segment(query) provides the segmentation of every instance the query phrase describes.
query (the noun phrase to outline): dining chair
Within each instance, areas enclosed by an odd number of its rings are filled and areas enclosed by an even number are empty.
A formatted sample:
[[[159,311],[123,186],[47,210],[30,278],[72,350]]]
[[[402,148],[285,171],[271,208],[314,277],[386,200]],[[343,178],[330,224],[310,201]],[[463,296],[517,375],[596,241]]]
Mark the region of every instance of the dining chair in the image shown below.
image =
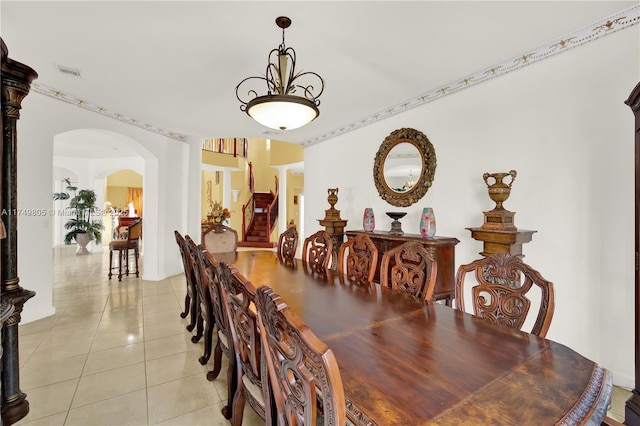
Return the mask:
[[[121,281],[124,269],[125,276],[129,276],[129,250],[133,250],[135,263],[135,273],[136,277],[139,277],[139,245],[142,233],[142,219],[138,219],[131,224],[127,229],[126,234],[126,238],[122,239],[117,239],[109,242],[109,268],[108,279],[111,279],[114,269],[117,269],[113,265],[113,255],[114,251],[118,251],[118,263],[117,267],[118,271],[118,281]]]
[[[253,284],[240,275],[232,274],[227,263],[221,263],[219,267],[223,270],[222,289],[222,296],[225,303],[233,350],[235,357],[235,386],[234,393],[228,395],[232,402],[223,413],[227,417],[230,407],[231,425],[238,426],[242,424],[244,407],[246,401],[261,418],[265,419],[265,405],[262,387],[261,346],[257,322],[257,318],[254,301],[255,297],[255,288]]]
[[[260,334],[267,370],[263,383],[264,399],[275,403],[275,413],[270,403],[266,408],[266,417],[267,425],[347,425],[344,390],[339,368],[335,356],[329,347],[321,341],[275,291],[269,287],[263,286],[257,289],[256,302]]]
[[[236,252],[238,245],[238,234],[234,229],[221,224],[210,225],[205,231],[203,231],[201,239],[203,248],[212,253],[223,253]]]
[[[338,257],[338,271],[352,281],[363,282],[372,282],[377,268],[378,250],[369,236],[365,234],[359,234],[349,239],[340,246]]]
[[[455,283],[455,308],[461,311],[465,311],[465,283],[469,281],[478,285],[471,287],[471,297],[474,315],[498,324],[503,324],[516,329],[521,329],[527,319],[531,306],[531,300],[528,296],[539,299],[537,316],[530,332],[544,338],[550,326],[554,311],[554,290],[552,282],[543,278],[541,274],[522,261],[521,257],[503,253],[490,255],[467,264],[460,265],[456,274]],[[532,292],[534,285],[538,288],[539,292]]]
[[[313,272],[323,274],[330,268],[333,254],[333,241],[330,235],[323,230],[320,230],[304,240],[302,258],[305,268],[309,268]]]
[[[181,256],[183,264],[183,268],[185,276],[186,286],[187,291],[185,296],[184,309],[180,314],[180,318],[185,318],[189,315],[192,310],[191,308],[192,298],[193,292],[192,269],[190,265],[190,260],[187,255],[185,248],[185,243],[184,238],[178,230],[174,230],[174,234]]]
[[[419,242],[407,242],[388,250],[383,254],[380,267],[380,282],[382,286],[398,291],[411,294],[416,297],[426,300],[432,300],[436,282],[437,272],[437,263],[431,253]]]
[[[293,262],[295,258],[299,238],[298,233],[295,226],[290,226],[287,230],[280,234],[277,247],[277,254],[279,258],[282,262]]]
[[[212,340],[215,323],[211,299],[208,295],[207,283],[203,278],[202,274],[203,270],[202,259],[199,253],[203,250],[187,235],[185,241],[193,268],[197,292],[197,334],[191,338],[193,343],[197,343],[203,335],[204,337],[204,350],[203,354],[199,359],[200,365],[206,365],[210,358],[212,347]]]
[[[200,250],[199,254],[202,266],[202,278],[205,284],[204,286],[211,303],[214,320],[217,328],[217,340],[216,345],[213,351],[213,369],[207,372],[207,379],[211,381],[217,378],[221,370],[223,353],[229,359],[227,377],[227,385],[234,390],[228,392],[228,395],[232,396],[235,389],[235,357],[231,345],[230,332],[225,302],[222,296],[222,285],[223,273],[219,263],[215,260],[211,254],[204,250]],[[231,279],[228,266],[224,271],[225,279]]]

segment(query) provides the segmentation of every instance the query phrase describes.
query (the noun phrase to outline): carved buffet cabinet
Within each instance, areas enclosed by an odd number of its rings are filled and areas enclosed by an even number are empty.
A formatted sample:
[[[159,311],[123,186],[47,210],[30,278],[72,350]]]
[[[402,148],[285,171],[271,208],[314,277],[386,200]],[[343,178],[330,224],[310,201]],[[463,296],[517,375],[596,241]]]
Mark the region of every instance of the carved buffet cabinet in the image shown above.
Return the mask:
[[[459,240],[452,237],[441,237],[437,236],[432,239],[426,239],[419,234],[409,234],[397,235],[391,234],[387,231],[378,231],[368,232],[361,230],[349,230],[344,233],[348,238],[352,238],[359,234],[365,234],[369,236],[375,245],[379,252],[378,259],[374,281],[380,283],[380,265],[384,252],[407,242],[414,241],[420,242],[434,257],[437,263],[438,267],[434,297],[437,300],[445,300],[448,305],[451,305],[454,295],[455,257],[455,247]]]

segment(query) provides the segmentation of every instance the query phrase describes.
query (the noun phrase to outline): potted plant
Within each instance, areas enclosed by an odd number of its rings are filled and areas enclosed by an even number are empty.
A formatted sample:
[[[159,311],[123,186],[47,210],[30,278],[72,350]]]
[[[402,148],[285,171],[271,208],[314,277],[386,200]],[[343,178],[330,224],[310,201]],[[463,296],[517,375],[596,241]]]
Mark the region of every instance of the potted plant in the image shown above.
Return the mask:
[[[71,184],[70,178],[65,178],[66,188],[67,192],[53,193],[53,200],[65,200],[70,199],[69,209],[73,212],[73,215],[64,225],[69,232],[65,235],[64,244],[70,244],[74,239],[78,244],[78,250],[76,254],[90,254],[86,247],[90,241],[101,242],[102,232],[104,228],[101,222],[91,220],[92,215],[97,213],[96,200],[96,196],[95,191],[86,189],[79,189]]]

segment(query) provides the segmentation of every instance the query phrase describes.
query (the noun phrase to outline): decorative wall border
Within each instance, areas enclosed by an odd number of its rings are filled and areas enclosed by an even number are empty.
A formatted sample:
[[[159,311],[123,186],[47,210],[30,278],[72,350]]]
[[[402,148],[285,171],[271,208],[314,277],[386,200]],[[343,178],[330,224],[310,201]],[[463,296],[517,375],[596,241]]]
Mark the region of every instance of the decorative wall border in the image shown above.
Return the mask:
[[[628,28],[640,23],[640,5],[636,5],[582,28],[570,34],[500,63],[453,81],[408,100],[326,133],[300,142],[303,146],[307,147],[409,110],[503,75],[593,41],[623,29]]]
[[[41,83],[33,82],[30,89],[35,92],[76,106],[120,121],[167,137],[173,139],[183,142],[187,142],[187,136],[179,133],[164,129],[158,127],[142,121],[114,111],[106,107],[101,106]]]
[[[302,146],[307,147],[346,133],[434,101],[468,88],[514,71],[614,33],[640,23],[640,4],[631,7],[580,29],[572,33],[497,64],[455,80],[405,101],[331,131],[301,142]],[[183,142],[187,142],[188,136],[180,133],[161,128],[114,111],[41,83],[33,82],[31,86],[32,91],[88,110],[152,132]]]

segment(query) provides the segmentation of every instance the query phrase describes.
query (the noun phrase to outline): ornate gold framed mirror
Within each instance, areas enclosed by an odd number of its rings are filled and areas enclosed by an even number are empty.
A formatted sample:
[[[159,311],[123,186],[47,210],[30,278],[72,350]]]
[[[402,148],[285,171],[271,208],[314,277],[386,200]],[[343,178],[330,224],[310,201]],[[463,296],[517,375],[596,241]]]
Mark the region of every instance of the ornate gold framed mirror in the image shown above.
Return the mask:
[[[417,130],[409,128],[403,128],[394,131],[384,139],[375,157],[373,175],[376,187],[382,199],[394,206],[405,207],[413,204],[423,198],[433,182],[436,165],[436,158],[435,149],[425,134]]]

